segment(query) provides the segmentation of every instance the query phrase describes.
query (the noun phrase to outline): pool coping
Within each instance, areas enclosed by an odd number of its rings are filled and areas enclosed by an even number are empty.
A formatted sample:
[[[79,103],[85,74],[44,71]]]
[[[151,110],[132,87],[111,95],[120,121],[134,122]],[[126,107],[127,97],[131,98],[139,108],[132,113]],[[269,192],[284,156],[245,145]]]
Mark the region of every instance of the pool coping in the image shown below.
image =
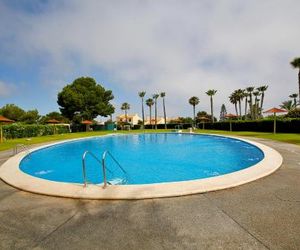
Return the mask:
[[[83,140],[88,138],[81,138],[61,141],[37,147],[29,152],[22,152],[8,159],[0,168],[0,177],[3,181],[12,186],[22,190],[34,193],[46,195],[71,198],[94,199],[143,199],[169,197],[180,196],[202,193],[235,187],[264,177],[273,173],[282,165],[282,156],[274,149],[263,144],[246,139],[233,136],[210,134],[201,134],[231,138],[243,141],[251,144],[263,151],[265,157],[259,162],[251,167],[227,174],[203,179],[175,182],[153,184],[131,185],[109,185],[105,188],[100,185],[89,184],[87,187],[83,187],[83,184],[78,184],[58,182],[43,179],[32,176],[23,172],[19,168],[19,164],[24,157],[31,152],[55,145],[72,141]],[[117,136],[123,134],[110,134],[101,136]]]

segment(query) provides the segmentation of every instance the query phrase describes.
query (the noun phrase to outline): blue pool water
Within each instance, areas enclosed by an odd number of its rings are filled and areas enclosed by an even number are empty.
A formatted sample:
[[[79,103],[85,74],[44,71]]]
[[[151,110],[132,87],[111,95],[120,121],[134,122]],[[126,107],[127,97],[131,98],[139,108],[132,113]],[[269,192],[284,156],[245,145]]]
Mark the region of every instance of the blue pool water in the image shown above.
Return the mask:
[[[64,143],[42,149],[34,152],[25,157],[20,164],[20,169],[26,173],[44,179],[62,182],[79,183],[83,183],[82,166],[82,155],[87,150],[91,151],[101,159],[102,155],[105,150],[109,150],[112,154],[121,164],[127,173],[126,175],[119,169],[115,162],[108,157],[107,160],[108,173],[107,180],[126,179],[127,184],[144,184],[193,180],[221,175],[240,170],[251,166],[262,160],[264,156],[262,151],[255,146],[239,140],[216,136],[169,133],[158,134],[119,135],[99,137],[80,140]],[[87,156],[86,165],[88,181],[92,183],[103,183],[103,178],[101,165],[94,160],[91,156]]]

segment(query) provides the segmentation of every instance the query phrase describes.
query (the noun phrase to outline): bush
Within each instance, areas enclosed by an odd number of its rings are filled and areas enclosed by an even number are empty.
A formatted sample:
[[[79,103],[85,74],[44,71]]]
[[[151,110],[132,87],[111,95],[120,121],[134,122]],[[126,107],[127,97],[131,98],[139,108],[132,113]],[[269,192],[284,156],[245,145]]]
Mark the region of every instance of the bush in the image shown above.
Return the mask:
[[[167,129],[174,129],[177,127],[175,126],[180,126],[184,129],[186,129],[192,127],[192,124],[187,123],[181,124],[175,123],[171,123],[173,124],[167,124]],[[154,124],[150,125],[145,125],[145,129],[151,129],[153,128],[154,130],[155,126]],[[165,128],[165,124],[157,124],[157,129],[163,129]]]
[[[263,119],[265,120],[251,121],[232,121],[232,130],[235,131],[243,131],[264,132],[271,132],[273,131],[273,127],[274,121],[269,119]],[[276,125],[277,129],[277,132],[284,133],[300,133],[300,119],[286,119],[282,120],[277,120]],[[205,125],[205,129],[224,130],[229,130],[229,120],[224,122],[210,123],[206,123]],[[200,128],[202,127],[201,125]]]
[[[3,131],[4,137],[8,139],[21,138],[34,137],[48,135],[53,135],[54,133],[54,129],[53,125],[29,125],[14,123],[16,124],[7,125],[3,126]],[[56,134],[69,133],[69,129],[67,126],[57,125],[55,127],[55,132]]]
[[[264,120],[252,121],[236,120],[232,120],[232,131],[242,131],[265,132],[272,132],[274,123],[273,119],[262,119]],[[277,123],[277,132],[282,133],[300,133],[300,119],[285,119],[278,117]],[[213,123],[207,122],[205,124],[205,129],[220,130],[225,130],[229,131],[230,127],[229,121],[224,121],[222,122],[217,122]],[[167,129],[175,129],[176,126],[180,125],[184,129],[192,127],[192,124],[167,124]],[[151,125],[145,125],[145,128],[148,129],[155,128],[155,124]],[[164,124],[158,124],[157,127],[159,129],[164,129]],[[202,129],[202,123],[198,123],[198,128]]]

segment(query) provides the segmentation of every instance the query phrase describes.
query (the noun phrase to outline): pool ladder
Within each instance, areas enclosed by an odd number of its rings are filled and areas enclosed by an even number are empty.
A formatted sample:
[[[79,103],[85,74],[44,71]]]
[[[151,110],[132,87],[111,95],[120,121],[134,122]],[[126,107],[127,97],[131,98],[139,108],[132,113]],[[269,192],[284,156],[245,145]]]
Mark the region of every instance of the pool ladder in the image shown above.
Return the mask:
[[[84,187],[88,186],[87,185],[86,170],[86,164],[85,160],[87,155],[89,155],[93,157],[102,167],[103,177],[103,188],[104,188],[108,185],[106,184],[111,184],[111,183],[107,181],[106,173],[108,170],[111,174],[113,172],[107,168],[105,159],[106,161],[107,156],[110,156],[111,158],[117,165],[125,175],[127,174],[123,167],[121,165],[115,158],[107,149],[103,154],[102,156],[102,160],[101,160],[94,154],[90,151],[85,151],[82,157],[83,176],[84,182]]]

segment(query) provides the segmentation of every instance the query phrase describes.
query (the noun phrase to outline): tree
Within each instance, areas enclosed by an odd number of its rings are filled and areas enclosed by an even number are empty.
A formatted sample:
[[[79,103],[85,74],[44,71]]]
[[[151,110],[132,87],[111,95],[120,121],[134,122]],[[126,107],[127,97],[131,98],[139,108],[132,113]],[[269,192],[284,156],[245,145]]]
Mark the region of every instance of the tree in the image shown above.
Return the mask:
[[[127,117],[127,112],[130,108],[130,104],[129,104],[126,102],[122,104],[121,107],[121,111],[122,109],[125,113],[125,118],[126,124],[128,122]]]
[[[236,92],[233,92],[229,97],[230,102],[233,104],[234,104],[235,108],[236,116],[238,116],[237,103],[238,97]]]
[[[250,98],[249,102],[250,110],[250,116],[252,120],[253,118],[253,107],[252,94],[253,90],[254,92],[254,87],[247,87],[246,90],[248,93]]]
[[[140,92],[138,94],[141,99],[142,105],[142,121],[143,129],[145,124],[144,111],[144,99],[146,92],[144,91]]]
[[[298,95],[299,99],[299,104],[300,102],[300,57],[296,58],[293,58],[295,59],[291,62],[290,63],[296,70],[296,68],[299,69],[298,76],[298,87],[299,91]]]
[[[146,100],[146,104],[149,108],[150,118],[150,125],[152,125],[152,114],[151,110],[152,112],[152,107],[154,103],[153,99],[150,98]]]
[[[167,129],[167,120],[166,116],[165,101],[165,92],[161,92],[160,95],[160,96],[163,100],[163,111],[164,115],[165,129]]]
[[[285,114],[285,117],[292,118],[300,118],[300,108],[294,108],[290,110],[286,116]]]
[[[247,110],[248,98],[249,94],[245,89],[244,91],[245,105],[245,111],[244,116],[246,121],[247,115]]]
[[[155,111],[155,129],[157,129],[157,100],[159,96],[159,94],[153,94],[152,97],[154,99]]]
[[[297,95],[299,94],[295,93],[288,96],[293,99],[294,102],[293,105],[295,108],[297,105],[297,103],[296,98],[299,96]]]
[[[57,120],[61,122],[68,123],[70,122],[66,117],[62,116],[62,114],[58,112],[54,111],[52,112],[50,112],[44,116],[40,119],[40,122],[43,124],[48,123],[46,122],[50,120],[53,119]]]
[[[22,119],[22,122],[29,124],[33,124],[38,123],[40,117],[39,113],[37,109],[33,109],[35,110],[29,110],[23,115],[21,121]]]
[[[240,89],[239,89],[235,91],[236,93],[237,103],[238,101],[239,107],[239,114],[240,120],[242,116],[241,109],[241,103],[244,97],[244,90]]]
[[[225,104],[222,104],[220,114],[220,121],[224,121],[226,117],[225,117],[227,113],[226,109]]]
[[[208,90],[206,93],[209,97],[210,95],[210,101],[211,111],[211,115],[212,123],[214,123],[213,107],[213,96],[216,94],[217,90],[211,89],[212,90]]]
[[[257,89],[261,94],[260,110],[260,116],[263,108],[264,97],[264,93],[268,88],[268,86],[266,85],[262,86],[257,88]]]
[[[254,119],[257,119],[258,118],[259,110],[259,101],[258,96],[260,96],[260,92],[258,91],[254,91],[253,94],[254,97],[255,95],[255,100],[253,110],[253,115]]]
[[[281,102],[283,103],[280,105],[281,108],[286,110],[289,111],[293,110],[294,106],[293,108],[293,104],[292,100],[288,100],[288,101]]]
[[[9,119],[16,121],[16,122],[21,121],[22,121],[22,117],[24,116],[26,112],[22,109],[16,105],[14,104],[7,104],[0,109],[0,114],[4,116]]]
[[[190,98],[189,101],[189,105],[190,103],[193,107],[193,113],[194,127],[196,122],[195,117],[195,106],[199,104],[199,102],[200,102],[198,97],[194,96]]]
[[[106,117],[114,113],[114,108],[110,102],[114,97],[111,90],[106,90],[92,78],[88,77],[82,77],[73,81],[73,83],[65,86],[62,91],[58,93],[58,98],[57,102],[60,106],[60,110],[63,115],[71,120],[74,120],[74,118],[87,119],[91,120],[97,117],[98,115]]]

